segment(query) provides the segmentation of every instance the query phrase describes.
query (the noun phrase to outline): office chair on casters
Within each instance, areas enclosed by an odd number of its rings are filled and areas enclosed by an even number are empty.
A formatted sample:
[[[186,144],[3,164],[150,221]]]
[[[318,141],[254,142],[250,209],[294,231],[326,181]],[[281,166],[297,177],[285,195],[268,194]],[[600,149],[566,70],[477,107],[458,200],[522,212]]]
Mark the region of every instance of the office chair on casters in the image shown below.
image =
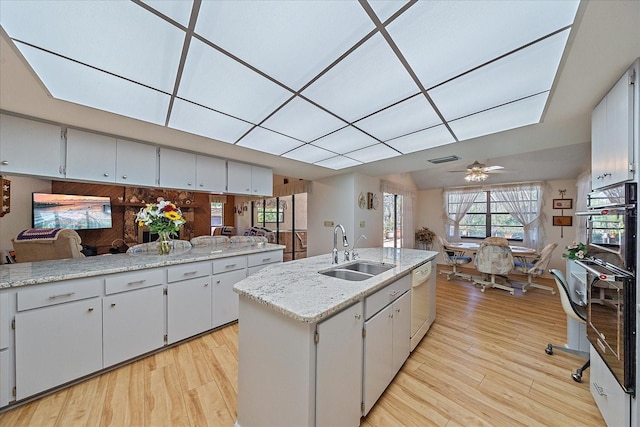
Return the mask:
[[[465,255],[464,251],[459,251],[447,249],[448,241],[440,236],[435,236],[440,247],[440,251],[445,262],[445,263],[451,267],[451,271],[440,271],[439,274],[447,274],[447,280],[450,280],[451,276],[456,276],[470,280],[472,280],[472,275],[464,273],[458,271],[456,267],[471,263],[472,259],[471,257]]]
[[[571,299],[568,284],[562,272],[556,269],[551,269],[549,272],[553,275],[560,295],[562,307],[567,315],[577,321],[582,323],[586,323],[587,316],[585,307],[575,302]],[[590,365],[590,353],[563,346],[560,346],[549,343],[545,350],[547,354],[552,355],[554,349],[587,358],[586,362],[572,375],[573,380],[577,382],[581,382],[583,373]]]

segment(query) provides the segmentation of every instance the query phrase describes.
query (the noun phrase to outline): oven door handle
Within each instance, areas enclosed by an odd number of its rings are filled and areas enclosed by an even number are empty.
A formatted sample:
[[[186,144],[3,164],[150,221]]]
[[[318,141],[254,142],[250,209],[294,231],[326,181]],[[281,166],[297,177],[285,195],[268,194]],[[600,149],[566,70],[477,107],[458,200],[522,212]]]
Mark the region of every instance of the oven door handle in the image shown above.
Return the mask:
[[[588,263],[595,262],[590,260],[580,261],[582,260],[576,260],[576,263],[583,267],[588,272],[596,276],[599,280],[606,281],[618,281],[626,279],[633,279],[634,277],[632,274],[622,271],[623,270],[617,271],[606,267],[606,266],[598,264],[599,267],[606,270],[612,274],[606,274],[591,267]]]

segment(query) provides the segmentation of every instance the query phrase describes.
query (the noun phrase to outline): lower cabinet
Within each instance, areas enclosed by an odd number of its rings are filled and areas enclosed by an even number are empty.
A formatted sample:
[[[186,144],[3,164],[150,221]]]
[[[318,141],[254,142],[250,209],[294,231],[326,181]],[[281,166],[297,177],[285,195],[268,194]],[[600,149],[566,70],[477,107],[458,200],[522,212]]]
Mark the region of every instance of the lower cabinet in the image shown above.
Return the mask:
[[[211,275],[213,285],[211,303],[212,301],[212,313],[211,320],[213,329],[236,320],[238,320],[238,315],[239,297],[233,290],[233,285],[246,278],[246,269]]]
[[[164,298],[162,285],[105,296],[102,301],[103,309],[103,345],[104,367],[108,367],[135,357],[150,351],[160,348],[164,345]]]
[[[11,398],[9,375],[10,374],[9,353],[9,349],[0,350],[0,407],[4,406],[8,404]]]
[[[355,426],[359,425],[361,414],[362,358],[363,303],[359,302],[317,325],[316,370],[316,427],[346,425]]]
[[[212,298],[211,295],[211,276],[197,278],[168,284],[167,293],[167,339],[169,344],[173,343],[211,329]]]
[[[607,425],[611,427],[624,426],[631,426],[631,399],[630,395],[626,394],[596,350],[590,346],[590,387],[591,393]]]
[[[102,312],[101,299],[97,297],[18,313],[15,317],[16,372],[16,398],[21,399],[102,369]]]

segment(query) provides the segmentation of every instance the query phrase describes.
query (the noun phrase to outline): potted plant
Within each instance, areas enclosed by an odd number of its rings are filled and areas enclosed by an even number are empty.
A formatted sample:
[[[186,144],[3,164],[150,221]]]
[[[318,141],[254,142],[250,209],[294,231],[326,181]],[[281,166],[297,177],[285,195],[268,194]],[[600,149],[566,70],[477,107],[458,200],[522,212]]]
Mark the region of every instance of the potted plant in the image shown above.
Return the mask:
[[[417,243],[418,249],[423,249],[427,250],[430,249],[434,239],[435,239],[435,233],[426,227],[422,227],[416,231],[415,235],[415,239]]]

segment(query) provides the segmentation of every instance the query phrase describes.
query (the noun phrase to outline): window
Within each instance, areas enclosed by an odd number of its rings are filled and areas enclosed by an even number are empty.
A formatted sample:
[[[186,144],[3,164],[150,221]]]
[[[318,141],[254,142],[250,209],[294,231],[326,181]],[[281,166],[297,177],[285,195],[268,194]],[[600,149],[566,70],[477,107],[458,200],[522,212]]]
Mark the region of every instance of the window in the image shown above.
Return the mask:
[[[268,207],[264,208],[259,206],[257,209],[257,223],[263,225],[267,223],[284,223],[284,212],[278,211],[276,207]]]
[[[383,244],[384,247],[403,247],[402,241],[403,233],[403,196],[394,194],[383,193],[383,223],[384,227]]]

